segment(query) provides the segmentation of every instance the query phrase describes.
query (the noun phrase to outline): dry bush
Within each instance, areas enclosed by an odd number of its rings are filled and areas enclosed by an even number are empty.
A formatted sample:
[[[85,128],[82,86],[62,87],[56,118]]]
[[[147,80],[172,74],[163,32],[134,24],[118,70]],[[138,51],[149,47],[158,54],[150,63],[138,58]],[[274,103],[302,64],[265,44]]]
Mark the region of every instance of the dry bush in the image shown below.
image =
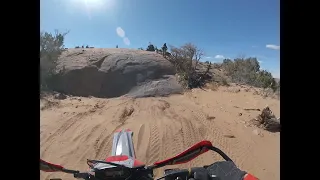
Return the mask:
[[[221,81],[220,81],[222,86],[230,86],[230,85],[227,80],[226,78],[222,78]]]
[[[222,64],[220,63],[213,63],[213,68],[217,69],[221,69],[222,68]]]
[[[280,122],[280,118],[277,119],[273,113],[268,106],[262,110],[261,114],[258,115],[257,118],[253,119],[249,121],[250,125],[251,126],[255,126],[261,128],[270,132],[279,132],[281,127]]]
[[[276,89],[275,91],[271,88],[265,88],[261,90],[258,94],[264,97],[264,98],[268,97],[276,99],[279,99],[280,97],[280,90]]]
[[[217,84],[220,86],[230,86],[230,85],[226,77],[220,76],[215,76],[213,80],[213,82],[219,83]]]
[[[171,56],[167,57],[170,62],[174,64],[175,67],[178,74],[179,80],[179,81],[184,87],[188,88],[192,88],[203,87],[208,79],[211,79],[211,77],[208,73],[211,67],[211,63],[208,64],[207,69],[205,73],[199,73],[196,71],[197,65],[198,65],[200,60],[204,54],[204,52],[195,45],[191,43],[188,43],[180,47],[176,47],[172,46],[170,47],[171,51]]]
[[[50,81],[51,83],[54,79],[56,75],[57,76],[62,72],[57,72],[57,63],[58,59],[61,54],[65,49],[63,44],[65,36],[68,32],[62,33],[60,33],[56,30],[54,34],[46,32],[41,32],[40,35],[40,82],[41,90],[46,90],[50,89]]]

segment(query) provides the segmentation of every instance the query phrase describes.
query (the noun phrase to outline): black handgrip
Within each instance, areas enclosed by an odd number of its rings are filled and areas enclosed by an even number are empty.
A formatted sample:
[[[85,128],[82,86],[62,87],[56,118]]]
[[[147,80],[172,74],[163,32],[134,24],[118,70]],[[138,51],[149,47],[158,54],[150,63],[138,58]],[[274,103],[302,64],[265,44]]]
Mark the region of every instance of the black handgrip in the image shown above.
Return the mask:
[[[206,169],[202,167],[193,167],[195,168],[187,169],[174,169],[166,170],[165,173],[165,180],[173,180],[177,178],[178,177],[182,179],[187,179],[191,178],[205,180],[210,180],[210,177]]]
[[[74,178],[81,178],[86,180],[89,179],[94,179],[94,176],[88,173],[75,173],[74,176]]]
[[[182,178],[183,179],[187,179],[185,178],[189,177],[190,172],[188,172],[190,171],[186,169],[182,169],[176,168],[177,169],[173,169],[165,170],[165,174],[164,179],[167,180],[174,180],[178,177]]]
[[[193,167],[195,168],[191,168],[191,170],[189,178],[194,178],[196,180],[211,180],[211,178],[206,168],[202,167]]]

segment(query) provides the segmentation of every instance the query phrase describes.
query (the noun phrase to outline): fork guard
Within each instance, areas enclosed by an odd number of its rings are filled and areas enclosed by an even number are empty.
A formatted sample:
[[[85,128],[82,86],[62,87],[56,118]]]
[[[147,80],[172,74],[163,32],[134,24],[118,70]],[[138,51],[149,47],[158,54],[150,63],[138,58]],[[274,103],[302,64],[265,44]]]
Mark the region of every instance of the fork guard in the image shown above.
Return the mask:
[[[134,148],[132,137],[134,132],[129,129],[124,129],[126,130],[119,130],[114,133],[113,143],[111,156],[116,156],[125,155],[132,158],[136,158]]]

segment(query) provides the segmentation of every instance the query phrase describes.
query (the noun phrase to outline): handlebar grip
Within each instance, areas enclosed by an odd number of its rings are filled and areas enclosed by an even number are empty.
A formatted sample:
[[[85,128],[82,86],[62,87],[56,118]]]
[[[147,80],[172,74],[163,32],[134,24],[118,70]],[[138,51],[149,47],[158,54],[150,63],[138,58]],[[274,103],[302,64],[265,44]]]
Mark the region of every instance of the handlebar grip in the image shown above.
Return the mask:
[[[169,169],[165,170],[165,178],[163,179],[168,180],[174,180],[178,177],[183,178],[181,179],[186,179],[189,175],[189,170],[185,169],[181,169],[177,168],[175,169]]]
[[[191,172],[190,173],[191,177],[192,177],[197,180],[197,179],[206,180],[210,180],[211,178],[206,168],[202,167],[193,167],[195,168],[191,168]]]
[[[195,168],[187,169],[174,169],[166,170],[165,173],[165,180],[173,180],[179,177],[182,179],[187,179],[191,178],[205,180],[209,180],[211,179],[209,174],[208,173],[207,169],[206,169],[203,167],[193,167]]]
[[[91,179],[93,176],[91,174],[87,173],[76,173],[75,175],[74,173],[74,178],[78,178],[79,180],[79,178],[84,179]]]

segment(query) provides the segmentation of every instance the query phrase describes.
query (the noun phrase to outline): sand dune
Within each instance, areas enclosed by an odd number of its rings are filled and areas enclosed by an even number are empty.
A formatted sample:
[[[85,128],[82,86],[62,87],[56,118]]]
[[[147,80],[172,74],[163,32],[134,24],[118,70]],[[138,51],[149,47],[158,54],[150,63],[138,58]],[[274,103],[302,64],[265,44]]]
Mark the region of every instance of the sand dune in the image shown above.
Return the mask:
[[[279,159],[280,155],[279,133],[271,133],[261,130],[258,136],[252,132],[258,128],[246,127],[245,123],[260,113],[256,111],[245,111],[241,108],[264,108],[267,104],[274,112],[279,117],[280,105],[279,100],[269,99],[264,99],[260,96],[241,91],[237,93],[226,92],[221,88],[217,91],[205,91],[197,89],[181,95],[175,95],[171,97],[131,99],[122,97],[109,99],[70,97],[64,100],[58,100],[50,99],[41,101],[41,123],[40,132],[41,158],[54,163],[61,164],[70,169],[87,170],[86,159],[104,159],[111,153],[112,139],[113,133],[120,128],[129,128],[134,131],[134,143],[136,154],[139,160],[148,164],[175,155],[197,142],[205,139],[210,141],[230,156],[240,168],[254,174],[261,179],[280,179]],[[181,165],[180,167],[203,166],[218,160],[222,160],[219,155],[209,152],[197,158],[188,164]],[[41,173],[41,179],[47,179],[55,177],[66,179],[73,179],[71,175],[58,173]],[[162,168],[154,172],[158,176],[162,174]],[[235,138],[229,138],[230,134]]]

